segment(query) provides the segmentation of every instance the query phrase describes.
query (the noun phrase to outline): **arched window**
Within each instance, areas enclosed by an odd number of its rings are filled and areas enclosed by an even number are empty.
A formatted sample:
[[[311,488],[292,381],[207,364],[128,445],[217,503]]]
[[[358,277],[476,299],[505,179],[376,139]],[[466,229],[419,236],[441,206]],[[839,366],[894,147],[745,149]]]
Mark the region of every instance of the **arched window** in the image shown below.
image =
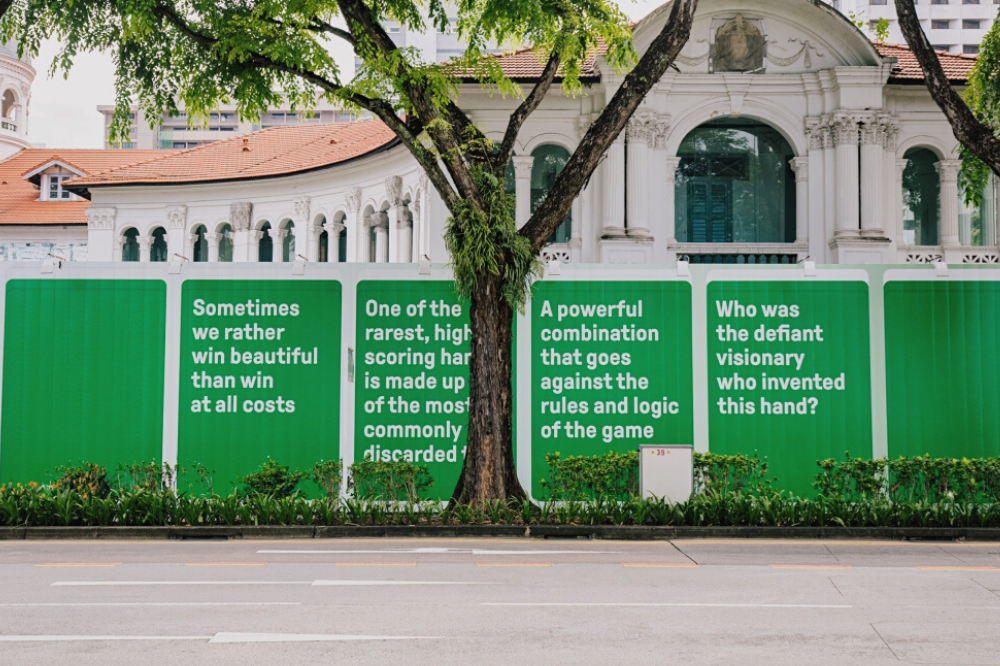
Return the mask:
[[[939,245],[940,180],[934,164],[940,161],[936,154],[929,149],[920,147],[907,150],[903,157],[908,161],[903,173],[903,244],[908,246]]]
[[[959,241],[962,246],[970,247],[991,246],[996,245],[997,201],[997,184],[995,175],[991,173],[987,176],[986,184],[980,196],[979,204],[966,200],[964,193],[960,191],[959,200]]]
[[[13,90],[8,89],[3,93],[0,109],[0,116],[5,119],[14,120],[14,110],[15,98]]]
[[[140,258],[138,239],[139,231],[134,228],[130,228],[123,233],[122,254],[122,262],[138,262]]]
[[[208,262],[208,244],[206,236],[206,229],[203,225],[199,225],[193,230],[194,240],[192,252],[193,255],[192,260],[195,262]]]
[[[270,233],[271,227],[270,222],[265,222],[260,229],[262,233],[258,246],[258,262],[273,262],[273,240]]]
[[[678,151],[680,164],[675,182],[675,228],[678,241],[693,243],[782,243],[795,241],[795,184],[790,162],[795,153],[785,138],[769,125],[748,118],[726,118],[701,125],[686,136]]]
[[[150,249],[150,262],[167,262],[168,249],[165,229],[161,227],[157,227],[152,233],[152,243]]]
[[[533,158],[531,180],[531,210],[533,214],[551,190],[557,176],[565,166],[570,156],[569,151],[561,146],[550,144],[545,144],[536,148],[531,154]],[[562,222],[549,240],[550,243],[566,243],[571,239],[572,219],[571,211]],[[512,168],[508,165],[508,172],[513,172]]]
[[[318,238],[318,262],[329,262],[329,233],[323,228],[326,223],[326,217],[321,215],[314,222],[314,226],[319,228],[320,232]]]
[[[218,262],[233,262],[233,248],[230,236],[232,229],[231,225],[227,223],[223,225],[219,231],[219,247]]]
[[[296,258],[294,228],[294,224],[292,221],[288,221],[284,228],[286,232],[283,240],[282,257],[284,262],[293,262]]]

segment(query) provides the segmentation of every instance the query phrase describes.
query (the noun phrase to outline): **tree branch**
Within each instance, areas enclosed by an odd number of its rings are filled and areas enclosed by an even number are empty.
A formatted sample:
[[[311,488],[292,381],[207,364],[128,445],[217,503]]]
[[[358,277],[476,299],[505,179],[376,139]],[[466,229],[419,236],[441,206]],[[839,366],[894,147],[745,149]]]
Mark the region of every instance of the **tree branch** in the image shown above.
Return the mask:
[[[443,163],[462,198],[467,199],[481,210],[485,210],[485,203],[473,179],[469,165],[465,162],[460,129],[472,125],[467,116],[453,104],[446,106],[444,115],[431,100],[425,87],[401,58],[397,57],[398,49],[381,25],[373,17],[370,8],[360,0],[337,0],[338,6],[354,36],[359,42],[364,41],[355,32],[355,28],[361,30],[382,57],[395,59],[400,70],[393,73],[393,77],[399,82],[436,148]],[[461,115],[455,116],[456,111]]]
[[[440,170],[435,155],[419,142],[418,133],[411,132],[411,127],[397,116],[391,104],[384,100],[370,98],[354,93],[345,91],[342,86],[310,70],[289,67],[262,54],[249,52],[250,61],[259,67],[272,69],[297,76],[329,92],[336,93],[347,100],[376,114],[396,135],[410,151],[426,173],[446,204],[451,208],[456,200],[456,196],[444,174]],[[219,39],[195,30],[171,8],[161,5],[154,11],[190,39],[210,52],[219,43]]]
[[[1000,174],[1000,143],[993,129],[978,120],[948,79],[935,51],[919,23],[913,0],[895,0],[900,29],[905,39],[921,68],[927,89],[948,120],[958,141],[990,167],[994,173]]]
[[[557,51],[553,51],[550,56],[540,77],[529,94],[511,115],[496,160],[495,168],[499,170],[498,177],[502,174],[511,158],[517,137],[528,116],[535,111],[551,87],[561,63],[561,59]]]
[[[349,31],[342,29],[320,19],[314,18],[312,24],[307,28],[314,31],[331,34],[344,40],[356,47],[357,43],[353,36]]]
[[[537,254],[556,230],[569,211],[575,199],[595,169],[602,156],[621,132],[629,119],[650,90],[661,78],[688,40],[698,0],[675,0],[664,26],[632,71],[627,74],[619,88],[598,118],[587,131],[576,150],[556,179],[551,190],[534,214],[519,232],[530,241],[533,252]]]

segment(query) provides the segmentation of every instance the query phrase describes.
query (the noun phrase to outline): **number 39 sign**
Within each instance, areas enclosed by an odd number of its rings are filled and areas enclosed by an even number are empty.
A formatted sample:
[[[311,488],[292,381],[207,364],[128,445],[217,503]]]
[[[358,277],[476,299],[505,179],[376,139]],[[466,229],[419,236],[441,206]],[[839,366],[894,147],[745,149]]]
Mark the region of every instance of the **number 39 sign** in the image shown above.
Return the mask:
[[[639,449],[640,471],[640,495],[645,498],[661,498],[673,503],[684,502],[690,498],[693,488],[693,447],[689,445],[641,445]]]

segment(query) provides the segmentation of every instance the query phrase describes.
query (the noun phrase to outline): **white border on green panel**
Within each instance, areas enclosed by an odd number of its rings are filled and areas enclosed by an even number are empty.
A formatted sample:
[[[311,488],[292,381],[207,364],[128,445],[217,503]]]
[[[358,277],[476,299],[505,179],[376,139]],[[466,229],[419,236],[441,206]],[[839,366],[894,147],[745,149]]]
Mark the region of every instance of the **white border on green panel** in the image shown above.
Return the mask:
[[[691,285],[692,308],[697,308],[697,289],[690,275],[683,275],[677,265],[655,264],[629,265],[587,264],[561,264],[557,275],[548,270],[541,281],[556,282],[613,281],[618,282],[658,281],[663,282],[685,282]],[[518,330],[518,393],[528,397],[517,401],[518,417],[518,474],[526,491],[531,499],[532,449],[532,426],[531,422],[532,404],[531,305],[529,301]],[[698,365],[692,348],[693,378],[694,383],[692,397],[697,396],[697,381]],[[695,418],[694,427],[694,440],[698,441],[698,424]],[[697,330],[692,311],[692,326]],[[697,414],[697,398],[693,407]],[[693,337],[692,347],[698,342]]]
[[[12,280],[25,279],[79,280],[119,279],[134,280],[161,280],[165,282],[167,293],[167,303],[170,303],[171,283],[168,273],[169,264],[165,263],[69,262],[53,258],[51,261],[37,262],[13,262],[4,265],[7,270],[0,272],[0,406],[3,398],[3,355],[5,346],[6,294],[7,283]],[[164,395],[164,449],[166,449],[167,397]],[[165,349],[164,363],[169,364],[168,349]],[[169,365],[165,365],[165,377],[169,372]],[[0,458],[2,455],[2,441],[0,441]],[[169,308],[164,318],[169,317]],[[0,409],[0,419],[2,419],[2,409]]]
[[[347,328],[343,306],[349,294],[353,302],[354,286],[346,283],[343,268],[347,264],[309,262],[186,262],[180,266],[180,272],[170,276],[176,283],[172,290],[168,281],[167,326],[167,365],[165,377],[164,461],[176,466],[179,446],[179,382],[182,314],[181,309],[182,284],[189,280],[216,280],[220,281],[257,280],[322,281],[337,280],[341,285],[341,402],[343,406],[346,380],[347,347],[344,343],[344,335]],[[344,413],[340,405],[331,405],[328,409],[341,409],[338,447],[342,453],[345,446],[343,421]]]
[[[876,322],[881,326],[882,301],[873,294],[871,274],[868,267],[840,265],[812,265],[807,269],[805,263],[793,266],[728,267],[712,265],[703,265],[692,267],[701,279],[702,298],[695,302],[695,337],[696,357],[705,381],[701,385],[702,393],[695,396],[696,414],[696,434],[703,433],[704,441],[696,443],[696,451],[708,451],[709,440],[708,355],[707,339],[708,331],[707,300],[707,285],[714,281],[746,281],[750,282],[777,281],[799,282],[820,281],[846,282],[851,281],[863,282],[868,287],[869,317],[869,337],[872,452],[873,458],[887,453],[887,428],[884,410],[885,400],[885,369],[878,359],[884,359],[884,335],[876,335],[875,326]],[[699,443],[705,448],[697,448]]]

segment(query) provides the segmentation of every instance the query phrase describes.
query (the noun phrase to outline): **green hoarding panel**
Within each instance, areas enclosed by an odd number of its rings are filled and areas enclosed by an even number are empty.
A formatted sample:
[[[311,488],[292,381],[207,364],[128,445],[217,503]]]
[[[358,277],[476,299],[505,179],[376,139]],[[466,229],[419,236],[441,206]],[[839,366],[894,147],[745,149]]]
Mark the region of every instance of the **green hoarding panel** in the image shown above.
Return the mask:
[[[47,481],[57,466],[85,462],[101,464],[113,472],[119,465],[160,460],[162,445],[166,285],[158,280],[11,280],[6,289],[2,425],[0,433],[0,481]]]
[[[427,466],[434,485],[427,494],[428,498],[450,498],[461,471],[467,437],[468,415],[468,362],[470,339],[468,304],[458,299],[451,281],[384,281],[366,280],[359,283],[357,289],[357,345],[355,419],[355,459],[360,461],[366,458],[382,461],[401,460]]]
[[[868,288],[864,282],[720,281],[709,283],[707,291],[709,414],[709,450],[721,454],[757,454],[766,459],[776,487],[800,494],[811,493],[818,459],[841,458],[848,449],[853,456],[871,457],[872,451],[869,320]]]
[[[634,451],[643,443],[693,444],[693,422],[691,285],[686,282],[623,281],[581,282],[544,281],[533,286],[531,327],[532,495],[545,500],[541,481],[549,476],[545,455],[557,452],[563,457]]]
[[[973,281],[898,281],[885,284],[885,312],[888,450],[890,456],[979,457],[1000,455],[1000,294],[1000,283]]]
[[[181,345],[179,399],[178,464],[189,469],[200,463],[212,472],[215,492],[225,494],[243,477],[269,458],[296,469],[307,470],[321,460],[337,460],[340,456],[341,283],[334,281],[305,280],[188,280],[182,286]],[[190,471],[180,483],[182,490],[196,483],[198,477]],[[302,485],[312,495],[319,490],[310,483]]]

